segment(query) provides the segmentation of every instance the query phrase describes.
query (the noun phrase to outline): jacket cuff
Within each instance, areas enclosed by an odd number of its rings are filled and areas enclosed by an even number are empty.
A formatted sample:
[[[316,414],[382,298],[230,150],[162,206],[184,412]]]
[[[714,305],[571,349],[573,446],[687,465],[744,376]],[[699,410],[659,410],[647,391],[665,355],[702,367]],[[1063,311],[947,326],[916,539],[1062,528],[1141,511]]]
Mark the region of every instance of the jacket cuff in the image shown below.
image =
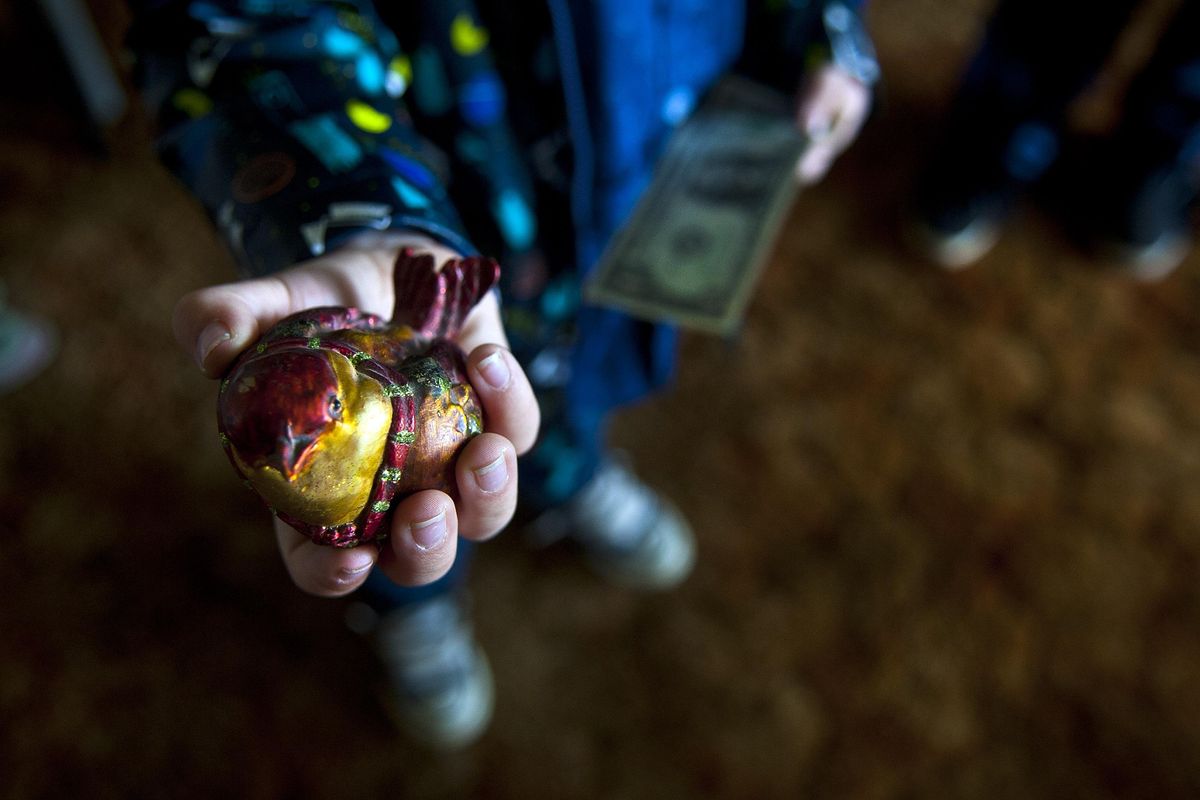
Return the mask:
[[[822,14],[822,24],[831,62],[841,70],[868,86],[876,84],[880,77],[880,69],[873,44],[861,17],[856,8],[847,3],[836,0],[826,4]]]

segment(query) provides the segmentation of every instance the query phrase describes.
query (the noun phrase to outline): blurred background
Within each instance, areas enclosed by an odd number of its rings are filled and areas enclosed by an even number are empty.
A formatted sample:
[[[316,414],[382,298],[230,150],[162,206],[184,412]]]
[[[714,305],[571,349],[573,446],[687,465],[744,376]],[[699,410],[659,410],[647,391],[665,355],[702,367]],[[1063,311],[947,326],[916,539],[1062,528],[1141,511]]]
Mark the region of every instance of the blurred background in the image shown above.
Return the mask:
[[[400,738],[381,705],[387,683],[372,649],[344,625],[345,603],[305,597],[287,579],[258,501],[240,487],[215,440],[214,387],[173,344],[168,318],[184,291],[232,278],[235,267],[198,207],[157,163],[141,116],[119,108],[100,135],[84,124],[55,43],[26,4],[0,4],[0,273],[9,307],[50,320],[58,332],[53,360],[38,376],[0,397],[0,789],[4,797],[380,797],[582,798],[1187,797],[1200,796],[1200,492],[1200,257],[1194,254],[1166,280],[1148,284],[1078,252],[1046,217],[1026,209],[977,267],[947,273],[907,251],[899,233],[918,167],[992,6],[988,0],[875,0],[867,13],[885,76],[879,106],[859,142],[821,185],[801,193],[738,338],[685,337],[681,374],[672,390],[623,414],[613,434],[649,482],[685,507],[699,536],[700,564],[682,589],[656,596],[610,588],[561,550],[530,552],[514,534],[481,548],[472,583],[477,630],[497,674],[495,724],[478,745],[458,755],[431,755]],[[1076,113],[1082,124],[1104,128],[1128,74],[1147,54],[1170,2],[1150,3]],[[89,0],[102,49],[118,63],[128,15],[118,0]]]

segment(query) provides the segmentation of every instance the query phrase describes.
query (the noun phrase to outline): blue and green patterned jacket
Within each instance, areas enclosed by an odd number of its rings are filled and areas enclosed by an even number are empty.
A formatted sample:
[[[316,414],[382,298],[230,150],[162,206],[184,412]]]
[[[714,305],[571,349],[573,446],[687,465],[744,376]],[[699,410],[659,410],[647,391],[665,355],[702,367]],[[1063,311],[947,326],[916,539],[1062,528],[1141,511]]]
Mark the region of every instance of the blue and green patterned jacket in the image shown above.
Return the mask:
[[[570,492],[589,473],[603,419],[614,406],[638,398],[668,377],[674,355],[674,330],[636,321],[613,311],[579,306],[577,286],[647,184],[665,140],[715,78],[737,66],[794,89],[803,64],[821,44],[823,0],[418,0],[371,5],[367,0],[141,0],[131,38],[145,102],[157,120],[162,158],[203,204],[247,274],[265,274],[326,251],[363,229],[407,228],[425,232],[466,253],[482,251],[502,260],[507,329],[540,392],[557,476],[547,477],[549,497]]]

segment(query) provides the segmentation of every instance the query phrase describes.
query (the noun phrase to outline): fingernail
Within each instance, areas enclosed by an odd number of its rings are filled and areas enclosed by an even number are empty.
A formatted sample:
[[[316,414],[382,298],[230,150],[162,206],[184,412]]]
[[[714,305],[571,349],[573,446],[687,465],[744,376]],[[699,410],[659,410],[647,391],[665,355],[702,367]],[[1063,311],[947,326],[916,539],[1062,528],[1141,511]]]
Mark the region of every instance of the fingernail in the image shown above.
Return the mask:
[[[415,545],[422,550],[429,550],[438,546],[445,538],[447,533],[446,516],[444,509],[433,517],[423,521],[413,523],[411,527],[411,536]]]
[[[478,367],[479,372],[488,385],[495,389],[504,389],[508,384],[511,378],[511,372],[503,356],[503,351],[498,350],[479,362]]]
[[[818,141],[825,139],[832,133],[833,127],[832,122],[827,119],[813,119],[807,126],[806,132],[811,140]]]
[[[487,493],[494,493],[499,491],[507,485],[508,477],[508,472],[505,454],[503,453],[492,462],[475,470],[474,473],[477,484],[481,490]]]
[[[197,344],[197,359],[202,370],[208,357],[222,342],[231,340],[231,332],[222,324],[218,322],[212,322],[200,334]]]
[[[361,556],[355,559],[339,570],[338,579],[342,582],[347,582],[359,576],[368,571],[372,568],[374,561],[367,553],[363,553]]]

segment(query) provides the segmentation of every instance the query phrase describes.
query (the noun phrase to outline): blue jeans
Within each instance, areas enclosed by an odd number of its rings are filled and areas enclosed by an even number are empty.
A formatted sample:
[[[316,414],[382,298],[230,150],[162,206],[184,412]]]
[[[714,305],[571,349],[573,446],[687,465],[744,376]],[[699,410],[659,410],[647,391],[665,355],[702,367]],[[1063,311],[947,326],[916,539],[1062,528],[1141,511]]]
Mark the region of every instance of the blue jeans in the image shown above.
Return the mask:
[[[399,608],[420,603],[458,591],[465,581],[474,545],[469,540],[459,539],[456,559],[449,572],[441,578],[425,586],[411,587],[401,586],[393,582],[378,569],[372,570],[365,583],[353,596],[363,601],[378,613],[383,614]]]

